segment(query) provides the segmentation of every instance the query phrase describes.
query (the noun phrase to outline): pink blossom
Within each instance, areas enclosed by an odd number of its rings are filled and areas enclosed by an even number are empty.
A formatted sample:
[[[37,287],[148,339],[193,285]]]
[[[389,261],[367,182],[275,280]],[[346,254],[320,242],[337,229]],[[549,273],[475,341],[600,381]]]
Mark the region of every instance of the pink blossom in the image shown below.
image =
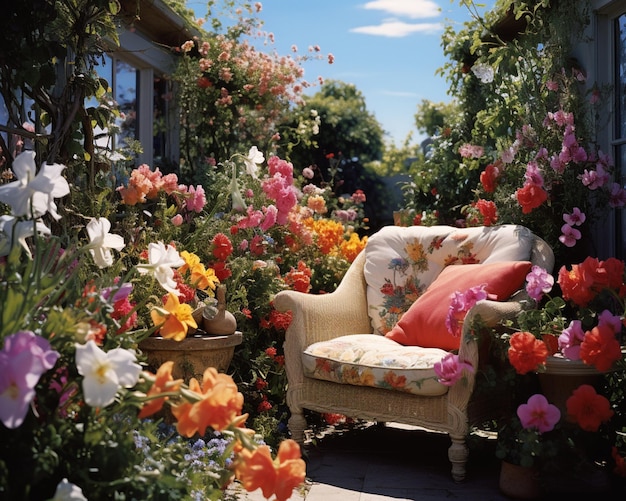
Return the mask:
[[[609,206],[613,208],[623,208],[626,204],[626,192],[619,183],[614,182],[611,186],[609,193]]]
[[[468,311],[479,301],[487,298],[487,293],[484,284],[467,289],[464,293],[458,291],[454,292],[451,297],[451,301],[445,321],[446,329],[454,336],[461,336],[463,321]]]
[[[461,157],[466,158],[481,158],[484,154],[484,149],[482,146],[469,144],[470,143],[465,143],[459,147],[459,153]]]
[[[261,230],[266,231],[273,226],[276,222],[278,212],[277,208],[273,205],[269,205],[265,210],[265,217],[263,221],[260,225]]]
[[[542,173],[538,166],[536,162],[529,162],[526,167],[525,177],[526,183],[534,184],[540,187],[544,185],[544,181]]]
[[[551,91],[558,91],[559,87],[559,83],[553,80],[548,80],[546,83],[546,87]]]
[[[608,182],[610,177],[600,162],[596,166],[596,170],[590,170],[585,169],[582,175],[579,176],[584,186],[588,187],[590,190],[594,190],[603,186]]]
[[[615,334],[621,332],[622,325],[622,321],[620,316],[613,315],[612,311],[604,310],[598,317],[598,326],[607,325],[612,329]]]
[[[161,186],[164,191],[169,195],[177,191],[179,187],[177,175],[172,173],[166,175],[161,178]]]
[[[583,224],[586,220],[586,216],[578,207],[574,207],[571,214],[563,214],[563,219],[568,225],[573,226],[579,226]]]
[[[559,241],[568,247],[574,247],[578,241],[582,236],[580,231],[572,227],[568,224],[564,224],[561,229],[562,234],[559,238]]]
[[[199,214],[203,209],[206,203],[206,198],[204,189],[201,184],[196,187],[190,186],[188,192],[190,197],[186,199],[186,209],[190,211],[194,211]]]
[[[260,210],[256,210],[251,206],[247,206],[247,215],[238,222],[237,226],[241,229],[250,228],[254,228],[260,225],[260,224],[263,219],[263,214]]]
[[[473,373],[474,369],[472,365],[466,362],[462,362],[459,360],[459,356],[453,353],[447,353],[440,361],[435,363],[433,368],[440,383],[447,386],[452,386],[462,377],[465,371]]]
[[[182,225],[183,223],[183,218],[181,214],[177,214],[171,218],[171,222],[173,226],[178,227]]]
[[[563,330],[558,339],[558,344],[559,348],[565,357],[572,360],[580,360],[580,346],[584,338],[585,334],[582,328],[582,324],[580,320],[573,320],[566,329]]]
[[[549,403],[545,396],[541,394],[534,394],[528,400],[527,404],[521,404],[517,410],[517,414],[524,429],[535,428],[541,433],[548,432],[553,429],[560,419],[561,413],[555,405]]]
[[[20,331],[5,338],[4,348],[0,353],[0,420],[7,428],[14,429],[21,425],[28,411],[29,406],[35,395],[35,388],[42,374],[49,370],[53,367],[60,356],[58,352],[52,349],[48,340],[29,331]]]
[[[539,301],[543,295],[549,293],[554,284],[554,277],[551,275],[544,269],[534,264],[526,277],[527,284],[526,285],[526,290],[530,297],[536,301]]]
[[[303,169],[302,174],[306,179],[312,179],[314,176],[314,170],[309,167],[307,167]]]

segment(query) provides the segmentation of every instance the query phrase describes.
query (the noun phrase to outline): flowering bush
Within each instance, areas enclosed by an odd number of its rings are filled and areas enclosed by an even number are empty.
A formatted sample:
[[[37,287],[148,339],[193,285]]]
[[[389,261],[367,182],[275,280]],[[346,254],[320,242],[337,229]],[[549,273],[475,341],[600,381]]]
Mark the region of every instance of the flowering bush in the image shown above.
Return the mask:
[[[506,420],[499,432],[498,456],[526,466],[536,465],[553,474],[556,463],[562,468],[579,467],[587,461],[596,461],[606,465],[618,475],[623,476],[624,436],[626,429],[626,401],[622,383],[626,366],[623,347],[626,343],[624,336],[626,293],[624,262],[613,258],[602,261],[588,257],[582,263],[559,268],[557,281],[543,269],[535,266],[527,276],[526,291],[531,300],[539,303],[539,308],[522,311],[515,319],[504,324],[505,331],[494,331],[508,366],[515,376],[509,379],[519,404],[512,419]],[[538,388],[535,378],[538,374],[540,383],[552,359],[586,364],[596,370],[587,371],[600,376],[601,385],[583,384],[564,391],[562,409],[546,398],[555,398],[552,393],[543,395],[543,385]],[[549,296],[555,287],[560,288],[560,294]]]
[[[263,454],[263,493],[284,501],[304,478],[305,467],[296,444],[286,440],[274,461],[268,447],[253,440],[254,431],[245,428],[244,397],[231,377],[207,367],[201,382],[193,378],[187,383],[172,378],[172,362],[164,363],[154,375],[147,371],[137,343],[157,330],[165,335],[182,336],[191,324],[188,313],[178,299],[181,294],[174,276],[174,267],[194,275],[194,259],[169,244],[150,243],[147,250],[147,263],[132,264],[132,259],[114,259],[114,252],[122,254],[125,244],[122,236],[109,233],[112,224],[103,218],[91,219],[84,229],[68,240],[52,235],[45,220],[61,221],[55,201],[70,191],[61,164],[44,164],[37,170],[34,152],[25,152],[16,158],[13,171],[18,180],[0,185],[0,199],[11,211],[0,218],[0,301],[3,306],[0,321],[0,422],[0,492],[10,499],[48,499],[72,492],[76,499],[86,499],[84,492],[97,499],[125,496],[144,499],[169,499],[186,497],[198,489],[211,498],[236,476],[249,488],[261,487],[251,479],[260,471],[250,463],[257,454]],[[181,472],[179,463],[188,451],[188,444],[157,439],[156,425],[148,419],[165,405],[170,407],[179,436],[191,438],[215,429],[230,439],[224,458],[234,453],[232,469],[206,462],[202,475]],[[148,306],[158,300],[143,296],[134,286],[145,281],[147,277],[168,294],[163,307]],[[148,322],[137,320],[145,308],[151,309],[154,326],[140,327]],[[214,276],[203,271],[193,283],[215,283]],[[146,459],[143,437],[149,440],[152,463]]]

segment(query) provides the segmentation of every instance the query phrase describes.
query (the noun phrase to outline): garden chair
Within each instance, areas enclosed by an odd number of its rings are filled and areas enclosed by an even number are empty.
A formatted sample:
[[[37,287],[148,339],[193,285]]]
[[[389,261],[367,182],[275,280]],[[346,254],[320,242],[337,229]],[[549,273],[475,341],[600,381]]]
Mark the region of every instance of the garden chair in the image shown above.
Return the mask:
[[[450,352],[458,353],[459,360],[478,368],[480,363],[479,337],[473,335],[471,324],[479,317],[483,325],[494,326],[504,319],[513,317],[523,309],[535,306],[524,291],[524,279],[532,265],[538,265],[551,272],[554,265],[553,253],[548,244],[524,227],[513,224],[489,227],[458,228],[446,226],[385,227],[370,237],[365,248],[353,262],[335,292],[318,295],[285,290],[276,295],[273,306],[280,311],[291,311],[293,315],[284,343],[285,365],[288,382],[286,398],[291,413],[288,424],[293,438],[303,444],[307,425],[303,410],[342,414],[355,419],[403,423],[449,434],[451,442],[448,452],[454,481],[464,481],[469,451],[465,441],[471,424],[483,423],[499,405],[495,398],[472,398],[477,371],[465,371],[465,376],[450,387],[439,383],[432,366]],[[444,327],[452,293],[487,284],[488,299],[477,302],[464,319],[458,335],[454,336]]]

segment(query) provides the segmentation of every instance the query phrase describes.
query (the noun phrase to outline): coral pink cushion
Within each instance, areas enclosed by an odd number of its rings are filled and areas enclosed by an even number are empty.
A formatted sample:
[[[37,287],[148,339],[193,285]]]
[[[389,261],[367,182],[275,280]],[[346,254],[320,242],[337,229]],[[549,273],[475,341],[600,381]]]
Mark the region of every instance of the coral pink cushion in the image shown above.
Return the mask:
[[[464,292],[469,288],[485,284],[487,293],[499,301],[505,301],[515,292],[521,288],[531,267],[531,263],[527,261],[507,261],[488,264],[477,264],[455,265],[446,267],[428,288],[423,295],[418,298],[390,331],[385,336],[401,344],[425,347],[434,347],[449,350],[459,349],[460,337],[453,336],[446,328],[445,321],[451,301],[452,294],[456,292]]]

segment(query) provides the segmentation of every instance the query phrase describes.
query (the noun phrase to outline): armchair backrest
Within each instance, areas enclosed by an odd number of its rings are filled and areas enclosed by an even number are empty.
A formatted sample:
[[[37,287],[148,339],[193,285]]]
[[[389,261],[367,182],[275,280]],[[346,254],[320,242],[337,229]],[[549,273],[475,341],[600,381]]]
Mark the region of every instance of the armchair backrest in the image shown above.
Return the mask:
[[[403,227],[391,226],[385,227],[370,237],[364,251],[365,255],[364,276],[366,282],[368,313],[375,333],[385,334],[395,325],[402,315],[436,278],[446,266],[453,265],[479,263],[483,264],[506,261],[527,261],[531,259],[535,237],[527,228],[516,225],[500,225],[489,227],[458,228],[449,226],[419,226]]]

